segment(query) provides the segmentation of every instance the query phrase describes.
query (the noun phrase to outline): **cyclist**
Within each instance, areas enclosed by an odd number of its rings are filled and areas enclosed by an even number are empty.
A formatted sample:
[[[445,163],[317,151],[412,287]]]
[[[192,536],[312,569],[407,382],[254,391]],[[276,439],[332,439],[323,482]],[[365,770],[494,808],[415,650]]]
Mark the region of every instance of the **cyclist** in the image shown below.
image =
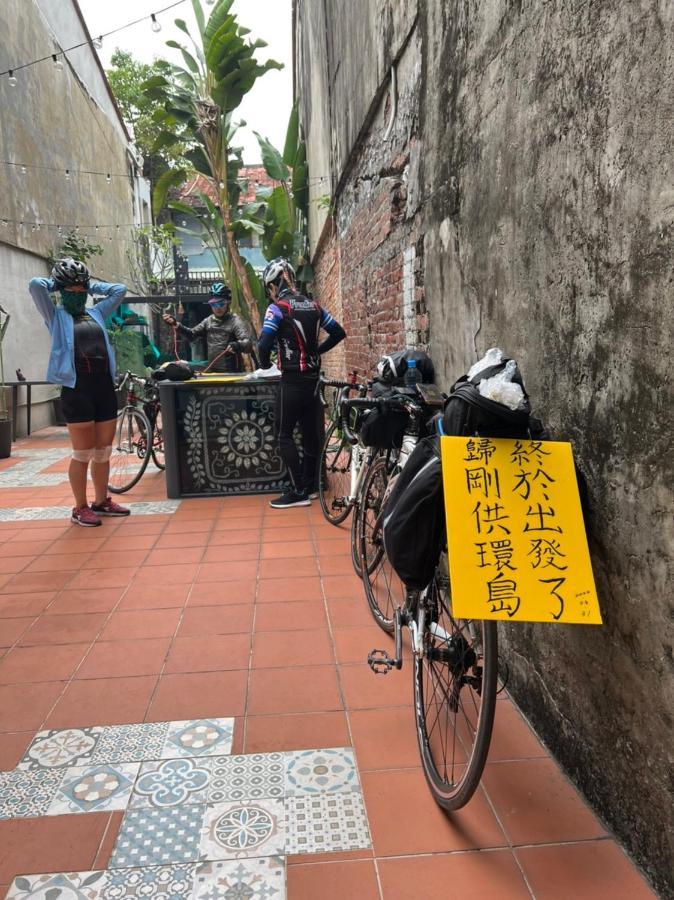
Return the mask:
[[[224,284],[219,282],[213,284],[210,289],[209,304],[213,313],[193,328],[186,327],[169,314],[164,314],[162,319],[192,341],[206,334],[208,362],[207,370],[216,372],[235,373],[244,371],[241,353],[252,353],[252,343],[247,327],[239,316],[231,312],[231,290]]]
[[[271,351],[276,345],[279,367],[282,373],[280,388],[277,397],[275,422],[280,453],[289,473],[292,488],[269,504],[276,509],[308,505],[315,494],[315,479],[320,440],[320,420],[321,410],[317,390],[320,371],[320,357],[347,337],[341,325],[317,303],[296,292],[294,269],[286,259],[280,257],[269,262],[263,273],[263,281],[270,303],[266,312],[259,342],[260,366],[269,368]],[[298,423],[302,433],[302,461],[301,465],[293,434]],[[328,337],[319,344],[320,328],[327,332]]]
[[[115,357],[105,327],[105,321],[120,305],[126,293],[126,286],[91,280],[89,269],[83,263],[68,257],[56,261],[50,278],[33,278],[29,284],[29,291],[50,332],[52,341],[46,381],[61,385],[61,399],[72,448],[69,476],[75,504],[71,516],[72,522],[85,527],[101,526],[101,516],[128,516],[131,511],[114,502],[107,495],[111,450],[116,425],[117,403],[113,380],[116,369]],[[87,474],[90,461],[96,500],[91,505],[87,504]],[[88,294],[105,297],[97,305],[86,307]],[[55,304],[50,296],[50,292],[57,292],[60,301]]]

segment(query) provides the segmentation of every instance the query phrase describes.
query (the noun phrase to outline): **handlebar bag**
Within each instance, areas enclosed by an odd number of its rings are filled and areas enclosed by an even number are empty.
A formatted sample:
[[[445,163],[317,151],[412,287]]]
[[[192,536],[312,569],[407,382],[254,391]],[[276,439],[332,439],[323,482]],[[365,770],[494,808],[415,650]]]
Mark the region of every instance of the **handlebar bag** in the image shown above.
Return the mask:
[[[410,418],[405,410],[399,410],[385,409],[381,411],[375,407],[363,416],[360,431],[360,437],[365,446],[382,449],[399,449],[402,445],[403,437]]]

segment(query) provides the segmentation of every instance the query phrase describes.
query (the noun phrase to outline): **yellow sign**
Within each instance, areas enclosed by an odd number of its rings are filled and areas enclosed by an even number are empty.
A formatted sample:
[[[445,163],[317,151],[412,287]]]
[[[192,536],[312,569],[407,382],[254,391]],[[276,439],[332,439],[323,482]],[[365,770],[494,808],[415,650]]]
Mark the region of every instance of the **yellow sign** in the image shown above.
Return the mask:
[[[443,437],[441,441],[443,479],[453,611],[457,618],[596,624],[602,623],[591,566],[570,443],[487,438]]]

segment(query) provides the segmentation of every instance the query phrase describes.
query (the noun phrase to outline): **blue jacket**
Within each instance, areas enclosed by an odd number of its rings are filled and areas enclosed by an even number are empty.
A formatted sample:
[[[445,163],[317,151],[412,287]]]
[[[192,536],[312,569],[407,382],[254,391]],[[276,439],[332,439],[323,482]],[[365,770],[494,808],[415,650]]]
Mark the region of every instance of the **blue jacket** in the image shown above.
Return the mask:
[[[52,343],[46,378],[48,382],[74,388],[76,380],[74,349],[74,319],[62,307],[54,305],[49,293],[57,290],[56,283],[50,278],[33,278],[29,284],[29,291],[51,335]],[[86,312],[102,328],[109,358],[110,372],[113,378],[116,372],[116,362],[114,352],[108,337],[105,321],[121,304],[126,293],[126,287],[121,284],[113,284],[90,280],[88,294],[106,297],[95,306],[87,307]]]

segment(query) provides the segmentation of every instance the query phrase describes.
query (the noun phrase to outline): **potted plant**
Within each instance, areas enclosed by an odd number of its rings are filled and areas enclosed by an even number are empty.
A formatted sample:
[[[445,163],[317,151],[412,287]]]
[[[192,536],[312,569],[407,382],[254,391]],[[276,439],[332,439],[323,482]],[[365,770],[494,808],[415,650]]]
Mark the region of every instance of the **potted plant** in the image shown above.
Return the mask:
[[[9,314],[0,305],[0,458],[7,458],[11,455],[12,432],[12,419],[10,418],[7,404],[6,389],[4,377],[3,352],[3,341],[10,318]]]

